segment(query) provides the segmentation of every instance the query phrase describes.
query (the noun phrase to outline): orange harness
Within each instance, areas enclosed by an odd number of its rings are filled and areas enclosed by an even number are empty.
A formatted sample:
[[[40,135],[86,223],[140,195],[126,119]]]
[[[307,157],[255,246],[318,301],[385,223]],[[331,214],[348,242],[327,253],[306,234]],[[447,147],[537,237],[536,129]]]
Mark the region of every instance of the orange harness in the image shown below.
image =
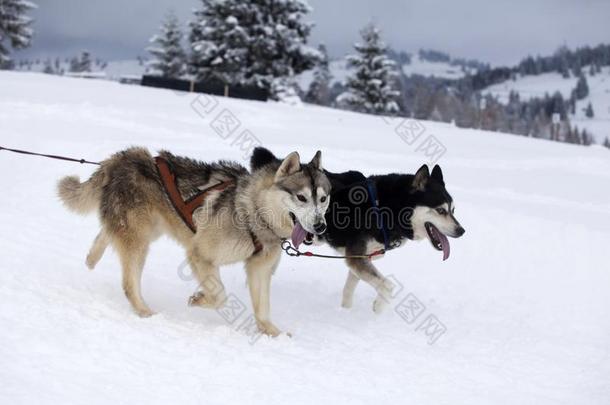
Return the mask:
[[[169,198],[172,205],[187,227],[194,233],[196,232],[196,227],[193,221],[193,212],[202,205],[209,194],[214,191],[222,191],[231,186],[235,186],[234,181],[224,181],[209,187],[185,201],[182,197],[178,189],[175,176],[171,170],[167,161],[158,155],[155,159],[156,165],[165,191]],[[253,255],[257,255],[264,247],[250,230],[250,234],[255,249]]]

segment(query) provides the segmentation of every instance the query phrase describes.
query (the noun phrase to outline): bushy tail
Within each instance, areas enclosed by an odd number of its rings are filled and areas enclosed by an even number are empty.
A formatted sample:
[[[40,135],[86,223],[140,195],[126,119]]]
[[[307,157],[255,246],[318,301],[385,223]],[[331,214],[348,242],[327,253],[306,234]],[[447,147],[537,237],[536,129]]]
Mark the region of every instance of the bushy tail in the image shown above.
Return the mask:
[[[91,212],[98,208],[100,203],[101,195],[100,173],[96,172],[90,179],[82,183],[78,176],[68,176],[61,179],[58,183],[58,195],[67,208],[79,214],[86,214]]]

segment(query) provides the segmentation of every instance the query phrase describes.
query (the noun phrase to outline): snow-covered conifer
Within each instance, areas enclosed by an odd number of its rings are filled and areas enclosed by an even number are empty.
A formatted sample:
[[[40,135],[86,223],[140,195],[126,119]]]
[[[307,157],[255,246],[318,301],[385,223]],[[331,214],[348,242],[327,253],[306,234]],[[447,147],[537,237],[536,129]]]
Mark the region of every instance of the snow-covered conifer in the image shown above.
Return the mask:
[[[396,101],[399,93],[395,88],[395,64],[386,54],[386,45],[382,42],[379,30],[372,23],[361,30],[363,43],[354,44],[357,54],[347,56],[347,65],[354,70],[348,77],[346,83],[347,90],[336,99],[339,106],[357,111],[379,114],[394,114],[400,110]]]
[[[170,78],[179,78],[185,74],[186,64],[186,56],[182,44],[183,35],[177,18],[174,13],[170,12],[167,15],[160,28],[160,33],[152,37],[150,41],[152,45],[146,49],[153,56],[152,60],[147,63],[148,67],[163,77]]]

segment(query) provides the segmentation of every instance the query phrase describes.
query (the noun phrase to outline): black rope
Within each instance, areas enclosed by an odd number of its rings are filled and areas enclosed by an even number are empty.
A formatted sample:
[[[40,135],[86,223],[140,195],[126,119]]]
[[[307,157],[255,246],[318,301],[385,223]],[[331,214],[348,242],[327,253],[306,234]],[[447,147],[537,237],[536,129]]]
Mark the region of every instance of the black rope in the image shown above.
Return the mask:
[[[0,151],[4,150],[20,154],[44,157],[48,158],[61,160],[81,163],[82,164],[86,164],[99,165],[102,163],[87,160],[83,159],[79,159],[62,156],[57,155],[45,154],[28,151],[16,149],[8,148],[0,146]]]

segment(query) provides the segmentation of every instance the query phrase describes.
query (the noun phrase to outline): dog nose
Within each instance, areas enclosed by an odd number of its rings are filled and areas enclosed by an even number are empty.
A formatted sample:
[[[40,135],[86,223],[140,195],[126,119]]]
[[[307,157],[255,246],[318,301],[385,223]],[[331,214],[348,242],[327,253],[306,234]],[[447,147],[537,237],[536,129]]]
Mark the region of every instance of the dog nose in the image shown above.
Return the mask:
[[[314,229],[315,233],[319,235],[324,233],[326,231],[327,227],[327,226],[325,223],[321,222],[314,224]]]
[[[461,226],[459,226],[456,231],[456,237],[460,237],[465,233],[465,229]]]

